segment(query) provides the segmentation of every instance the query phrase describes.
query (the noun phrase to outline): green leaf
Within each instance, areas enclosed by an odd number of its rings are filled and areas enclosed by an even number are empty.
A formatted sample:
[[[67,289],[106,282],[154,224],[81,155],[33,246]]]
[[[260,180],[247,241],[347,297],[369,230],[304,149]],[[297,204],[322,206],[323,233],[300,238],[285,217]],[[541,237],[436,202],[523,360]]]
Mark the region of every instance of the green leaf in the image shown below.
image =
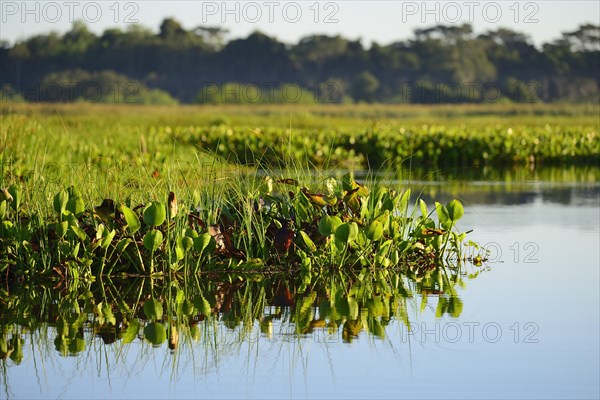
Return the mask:
[[[74,197],[69,197],[69,199],[66,205],[66,210],[70,211],[73,214],[78,217],[84,213],[85,211],[85,205],[82,197],[78,196]]]
[[[428,215],[428,210],[426,202],[422,199],[419,199],[419,202],[421,213],[423,217],[423,218],[427,218],[429,214]]]
[[[185,256],[185,250],[180,245],[176,245],[175,248],[175,254],[177,261],[178,261],[182,260]],[[172,266],[172,268],[175,268],[175,266]]]
[[[102,240],[100,246],[105,249],[107,249],[111,243],[116,233],[116,232],[113,228]]]
[[[6,200],[2,200],[1,202],[0,200],[0,220],[2,220],[6,214],[7,204]]]
[[[447,312],[448,306],[448,302],[446,298],[447,297],[439,297],[438,302],[436,309],[436,318],[440,318]]]
[[[161,202],[155,201],[149,204],[145,209],[143,213],[143,219],[147,226],[160,226],[166,219],[166,208]]]
[[[54,226],[56,232],[59,237],[62,238],[66,233],[69,227],[68,221],[64,221],[60,223],[55,223]]]
[[[384,232],[383,225],[380,221],[375,220],[371,222],[366,231],[366,236],[372,241],[376,241],[382,238]]]
[[[161,320],[163,316],[163,307],[161,302],[155,299],[148,299],[143,305],[143,310],[145,315],[147,319],[156,320]]]
[[[193,245],[195,250],[202,253],[206,250],[206,251],[211,252],[216,248],[216,242],[210,233],[206,232],[193,239]]]
[[[127,223],[128,231],[129,229],[130,234],[134,234],[135,233],[140,229],[141,225],[140,221],[137,215],[129,208],[124,205],[120,206],[121,211],[123,214]]]
[[[154,345],[157,346],[161,344],[166,341],[166,329],[162,323],[157,323],[153,322],[148,324],[144,329],[144,338]]]
[[[464,214],[464,209],[460,201],[455,199],[451,201],[450,201],[447,206],[447,210],[449,215],[449,218],[454,222],[459,220]]]
[[[130,321],[129,322],[127,328],[124,333],[122,339],[123,339],[123,343],[127,344],[133,342],[137,337],[140,327],[140,323],[138,319],[134,319]]]
[[[309,251],[313,252],[317,251],[317,248],[313,241],[310,238],[304,231],[300,231],[300,235],[303,241],[303,242],[308,249]]]
[[[354,191],[350,191],[344,196],[343,200],[347,205],[354,213],[358,213],[360,211],[361,207],[361,200],[358,193],[358,190]]]
[[[112,311],[111,305],[105,302],[102,305],[101,309],[102,315],[105,321],[113,325],[116,325],[116,319]]]
[[[69,198],[69,196],[66,190],[61,190],[54,196],[53,205],[54,209],[59,215],[59,216],[63,214],[66,209]]]
[[[342,178],[342,187],[344,191],[350,191],[354,189],[355,187],[355,183],[354,178],[352,173],[346,173]]]
[[[143,240],[143,244],[146,249],[153,252],[157,250],[160,246],[163,240],[163,236],[161,231],[156,230],[152,230],[147,232]]]
[[[406,213],[408,206],[409,198],[410,200],[411,190],[407,189],[403,194],[401,198],[398,206],[398,210],[404,215]]]
[[[191,228],[187,228],[186,230],[185,228],[184,235],[186,237],[188,237],[193,239],[199,236],[197,232],[197,231]]]
[[[212,310],[211,309],[210,303],[201,295],[198,296],[194,298],[194,306],[199,310],[201,314],[207,316],[211,315]]]
[[[342,225],[342,220],[336,216],[325,216],[319,221],[318,228],[319,232],[324,236],[328,236],[334,233],[338,226]]]
[[[191,237],[185,236],[178,239],[178,243],[181,248],[186,252],[190,251],[193,247],[194,245],[194,241]]]
[[[349,243],[355,240],[358,235],[358,225],[354,222],[342,223],[344,224],[339,225],[335,231],[335,239],[345,244]]]
[[[122,238],[117,244],[117,250],[119,253],[123,253],[130,243],[132,243],[132,240],[129,238]]]
[[[69,228],[78,238],[85,242],[86,241],[88,240],[88,237],[86,233],[79,227],[75,225],[70,225]]]
[[[455,296],[451,296],[449,300],[449,302],[447,312],[454,318],[458,318],[462,312],[463,306],[461,299]]]
[[[438,202],[435,202],[436,208],[437,213],[440,224],[444,225],[443,224],[450,220],[450,216],[448,211],[447,208]]]

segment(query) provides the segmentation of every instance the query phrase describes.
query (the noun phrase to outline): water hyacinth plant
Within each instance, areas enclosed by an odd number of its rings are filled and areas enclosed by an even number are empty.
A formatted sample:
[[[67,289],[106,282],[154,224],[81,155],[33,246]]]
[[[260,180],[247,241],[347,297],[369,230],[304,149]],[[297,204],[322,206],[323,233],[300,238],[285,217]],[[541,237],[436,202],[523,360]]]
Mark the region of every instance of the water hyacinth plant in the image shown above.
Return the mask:
[[[377,268],[424,269],[465,258],[461,249],[467,234],[455,230],[455,224],[465,212],[457,199],[445,205],[437,203],[431,211],[422,199],[411,208],[411,190],[396,191],[380,184],[370,188],[357,182],[350,173],[339,179],[330,176],[322,184],[311,189],[290,178],[259,177],[242,184],[223,189],[215,199],[179,201],[172,191],[164,199],[136,205],[105,198],[99,206],[91,207],[86,205],[80,192],[72,186],[54,195],[51,215],[43,215],[20,203],[21,193],[16,185],[2,191],[0,206],[1,227],[0,262],[3,279],[11,280],[53,275],[66,280],[116,275],[195,274],[201,271],[251,271],[264,272],[278,270],[309,271],[327,268],[348,269]]]

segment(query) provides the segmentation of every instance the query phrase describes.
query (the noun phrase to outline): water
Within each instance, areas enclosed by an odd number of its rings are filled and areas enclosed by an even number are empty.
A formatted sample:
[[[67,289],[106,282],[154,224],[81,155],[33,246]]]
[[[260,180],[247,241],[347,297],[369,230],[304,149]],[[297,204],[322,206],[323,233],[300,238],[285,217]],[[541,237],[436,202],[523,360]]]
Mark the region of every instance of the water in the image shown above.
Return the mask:
[[[406,315],[413,329],[409,331],[397,313],[385,327],[383,318],[370,318],[366,310],[353,311],[371,332],[383,334],[381,338],[365,330],[351,331],[349,324],[332,330],[318,325],[299,334],[290,319],[300,320],[293,308],[259,305],[267,315],[283,313],[268,323],[268,319],[256,320],[242,328],[239,321],[230,324],[235,329],[227,329],[224,321],[199,322],[196,335],[179,333],[178,349],[172,352],[164,342],[159,348],[138,337],[130,345],[118,340],[108,345],[88,327],[83,330],[84,347],[73,356],[62,357],[55,347],[56,328],[23,330],[23,358],[19,365],[9,359],[2,364],[1,397],[18,398],[358,398],[599,398],[600,355],[599,343],[600,187],[596,180],[513,182],[427,183],[424,195],[444,201],[454,196],[464,201],[466,212],[458,227],[462,230],[475,229],[468,237],[488,247],[490,260],[483,268],[469,267],[470,272],[483,271],[457,291],[464,308],[457,319],[447,314],[436,319],[437,297],[432,294],[421,312],[421,294],[406,300]],[[234,302],[254,292],[242,290],[234,296]],[[313,308],[314,320],[321,311]]]

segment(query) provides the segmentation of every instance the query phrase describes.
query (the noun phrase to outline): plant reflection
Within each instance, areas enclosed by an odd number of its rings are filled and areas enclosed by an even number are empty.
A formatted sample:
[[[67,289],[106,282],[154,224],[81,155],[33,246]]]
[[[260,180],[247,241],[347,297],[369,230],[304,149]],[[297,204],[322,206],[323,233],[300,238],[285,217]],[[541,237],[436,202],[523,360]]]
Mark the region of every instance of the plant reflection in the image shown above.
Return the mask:
[[[484,269],[460,263],[454,267],[408,268],[404,271],[378,270],[320,273],[316,275],[277,276],[221,274],[202,275],[187,281],[160,281],[144,278],[116,282],[108,280],[72,287],[53,288],[43,284],[5,289],[0,292],[0,358],[17,366],[23,359],[23,346],[25,335],[30,334],[31,340],[52,341],[54,350],[61,356],[74,356],[83,352],[98,337],[104,345],[118,344],[121,348],[135,341],[143,341],[155,347],[167,346],[175,354],[183,343],[200,342],[217,346],[230,341],[241,343],[256,340],[258,335],[270,340],[298,340],[317,335],[325,340],[351,342],[364,333],[371,337],[384,339],[389,321],[396,319],[409,327],[408,302],[420,300],[422,313],[429,304],[437,301],[436,316],[460,317],[462,304],[456,289],[463,285],[463,280],[474,277]]]

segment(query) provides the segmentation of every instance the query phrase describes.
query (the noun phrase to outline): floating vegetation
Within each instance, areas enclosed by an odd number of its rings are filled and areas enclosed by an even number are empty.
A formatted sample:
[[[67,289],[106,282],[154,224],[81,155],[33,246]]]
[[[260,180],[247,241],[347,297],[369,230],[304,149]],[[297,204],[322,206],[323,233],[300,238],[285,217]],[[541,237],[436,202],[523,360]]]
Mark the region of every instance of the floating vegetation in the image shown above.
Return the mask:
[[[80,191],[72,186],[55,194],[50,215],[41,214],[40,209],[22,203],[22,191],[15,185],[3,190],[0,205],[0,276],[7,281],[52,277],[67,280],[119,275],[196,274],[202,271],[312,271],[330,268],[347,270],[384,268],[416,271],[430,269],[451,261],[455,263],[465,258],[462,247],[467,234],[457,231],[455,223],[463,216],[464,210],[459,200],[452,200],[446,206],[438,203],[431,210],[422,199],[411,205],[411,189],[398,192],[380,184],[370,188],[355,181],[350,173],[339,179],[330,176],[322,184],[311,189],[301,185],[296,179],[257,178],[218,192],[214,198],[181,202],[173,191],[162,201],[158,199],[142,204],[105,199],[97,206],[87,207]]]
[[[542,163],[546,165],[581,163],[595,164],[600,156],[600,138],[597,127],[573,126],[523,126],[499,125],[479,127],[436,125],[406,126],[394,124],[384,124],[373,127],[350,127],[323,129],[300,129],[270,128],[249,132],[245,129],[223,125],[207,127],[181,128],[176,132],[183,141],[188,141],[232,161],[248,164],[265,164],[278,165],[286,159],[305,159],[313,165],[320,167],[327,165],[344,165],[359,168],[380,168],[386,165],[398,165],[409,160],[413,166],[464,166],[483,165],[506,166]]]
[[[437,318],[461,316],[463,304],[456,290],[484,270],[474,267],[478,271],[470,275],[467,266],[437,267],[430,269],[412,270],[404,274],[397,274],[387,269],[351,271],[323,271],[311,275],[283,273],[265,275],[254,273],[203,273],[182,281],[173,277],[114,280],[102,277],[94,282],[61,282],[58,287],[48,283],[26,284],[16,282],[0,290],[0,359],[19,365],[29,350],[36,357],[35,345],[51,348],[62,356],[75,356],[87,349],[98,348],[94,343],[126,345],[138,340],[152,347],[167,347],[173,351],[180,351],[180,343],[200,342],[210,346],[230,347],[262,336],[270,340],[289,340],[289,336],[325,335],[332,340],[351,342],[363,334],[382,339],[387,336],[386,327],[395,320],[409,329],[416,316],[411,310],[418,309],[422,314],[433,310]],[[26,335],[38,339],[24,347]],[[224,340],[228,336],[234,340]]]

